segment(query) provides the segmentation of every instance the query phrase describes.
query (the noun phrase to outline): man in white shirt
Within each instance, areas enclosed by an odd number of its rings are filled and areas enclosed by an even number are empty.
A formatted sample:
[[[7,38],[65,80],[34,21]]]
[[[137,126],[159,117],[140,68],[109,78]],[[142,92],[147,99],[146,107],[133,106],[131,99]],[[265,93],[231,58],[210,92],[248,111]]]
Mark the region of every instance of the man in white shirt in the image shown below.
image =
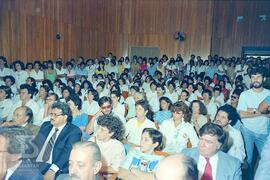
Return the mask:
[[[247,158],[247,162],[250,168],[250,172],[253,168],[252,169],[253,150],[255,145],[260,155],[261,151],[269,133],[267,128],[269,123],[269,116],[261,113],[258,109],[260,104],[266,97],[270,95],[270,90],[263,88],[262,84],[264,80],[264,72],[262,68],[253,68],[250,73],[251,83],[251,89],[245,91],[241,93],[238,104],[237,109],[241,117],[243,124],[241,128],[241,132],[245,143]]]
[[[14,104],[13,109],[9,115],[7,119],[8,121],[12,120],[12,116],[15,109],[21,106],[28,106],[32,110],[34,115],[33,119],[34,119],[33,123],[36,124],[38,124],[38,121],[41,119],[38,119],[39,115],[39,109],[38,105],[32,98],[33,94],[33,90],[30,85],[26,84],[22,84],[20,87],[20,100]]]
[[[185,149],[181,152],[192,158],[197,162],[197,166],[199,171],[199,179],[204,180],[210,180],[208,179],[217,180],[241,180],[242,178],[241,166],[241,162],[237,159],[221,151],[220,150],[226,138],[226,136],[221,126],[211,123],[207,123],[201,128],[199,132],[200,138],[198,148]]]

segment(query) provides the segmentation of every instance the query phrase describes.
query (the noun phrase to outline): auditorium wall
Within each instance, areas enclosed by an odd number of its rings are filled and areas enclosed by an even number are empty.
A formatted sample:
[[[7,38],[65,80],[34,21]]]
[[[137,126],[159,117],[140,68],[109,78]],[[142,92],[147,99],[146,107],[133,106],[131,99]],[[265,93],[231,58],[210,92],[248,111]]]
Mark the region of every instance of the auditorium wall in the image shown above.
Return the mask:
[[[109,52],[113,52],[117,56],[125,56],[129,54],[131,46],[159,47],[161,55],[165,53],[169,56],[174,56],[179,53],[187,59],[191,53],[201,55],[204,59],[210,53],[218,53],[226,56],[235,55],[240,55],[239,49],[242,44],[249,44],[262,45],[269,44],[269,37],[265,33],[270,34],[269,29],[269,19],[263,26],[259,23],[245,22],[241,24],[234,24],[234,16],[244,14],[246,9],[250,11],[246,14],[252,19],[253,15],[260,13],[262,11],[269,14],[269,2],[245,1],[240,2],[230,1],[191,0],[0,0],[0,54],[5,55],[9,60],[20,59],[25,62],[37,59],[43,60],[48,59],[55,59],[58,57],[65,59],[81,56],[94,58],[105,55]],[[185,41],[180,43],[174,40],[174,33],[177,31],[185,32],[187,37]],[[61,34],[61,39],[57,41],[56,36],[57,32]],[[255,36],[252,32],[256,32]]]

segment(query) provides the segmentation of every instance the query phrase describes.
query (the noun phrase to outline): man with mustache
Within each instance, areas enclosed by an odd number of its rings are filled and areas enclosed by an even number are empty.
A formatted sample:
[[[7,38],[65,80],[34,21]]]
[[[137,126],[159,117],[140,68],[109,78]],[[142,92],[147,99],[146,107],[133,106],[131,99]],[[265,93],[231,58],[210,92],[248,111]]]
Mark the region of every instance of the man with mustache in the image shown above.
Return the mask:
[[[264,71],[261,67],[257,67],[250,70],[251,85],[250,89],[243,92],[240,96],[238,105],[237,109],[239,112],[242,119],[243,124],[241,130],[245,144],[246,148],[247,162],[249,166],[250,170],[252,170],[252,164],[254,145],[254,143],[260,155],[264,144],[266,140],[269,133],[267,129],[268,127],[269,116],[261,113],[258,109],[259,105],[266,97],[270,95],[270,90],[263,88],[262,84],[265,79],[264,75]]]

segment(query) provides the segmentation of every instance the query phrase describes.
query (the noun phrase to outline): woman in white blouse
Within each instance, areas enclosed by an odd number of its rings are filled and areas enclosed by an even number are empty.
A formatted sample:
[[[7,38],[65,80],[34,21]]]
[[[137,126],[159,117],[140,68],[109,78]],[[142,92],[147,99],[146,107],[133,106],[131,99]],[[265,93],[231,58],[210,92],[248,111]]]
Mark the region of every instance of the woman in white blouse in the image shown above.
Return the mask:
[[[168,153],[177,153],[182,151],[182,149],[189,147],[196,147],[198,143],[198,138],[196,133],[193,127],[189,122],[190,122],[190,114],[188,106],[183,102],[176,102],[173,106],[172,110],[173,114],[172,118],[168,120],[163,122],[160,127],[160,131],[161,131],[165,138],[165,147],[164,151]]]
[[[151,121],[153,117],[153,114],[150,109],[150,106],[146,100],[137,100],[136,103],[135,108],[136,106],[136,117],[129,120],[126,124],[126,130],[125,134],[128,144],[132,146],[139,146],[140,144],[141,135],[144,128],[154,128],[156,129],[155,125],[153,121]]]
[[[99,98],[98,93],[96,90],[92,89],[93,90],[88,90],[87,95],[83,102],[82,107],[82,112],[86,113],[87,114],[89,115],[87,116],[91,116],[93,117],[100,109],[98,102]]]
[[[17,90],[18,89],[19,89],[21,84],[27,83],[26,82],[27,78],[29,77],[28,73],[24,70],[24,65],[21,61],[17,60],[19,61],[15,61],[14,65],[15,67],[15,71],[14,76]]]
[[[121,98],[121,96],[120,91],[114,90],[112,92],[111,90],[110,96],[112,100],[113,112],[124,117],[125,117],[125,106],[119,102]]]
[[[12,107],[13,103],[11,99],[12,92],[10,87],[1,85],[0,88],[0,121],[6,120],[9,114],[12,113]]]

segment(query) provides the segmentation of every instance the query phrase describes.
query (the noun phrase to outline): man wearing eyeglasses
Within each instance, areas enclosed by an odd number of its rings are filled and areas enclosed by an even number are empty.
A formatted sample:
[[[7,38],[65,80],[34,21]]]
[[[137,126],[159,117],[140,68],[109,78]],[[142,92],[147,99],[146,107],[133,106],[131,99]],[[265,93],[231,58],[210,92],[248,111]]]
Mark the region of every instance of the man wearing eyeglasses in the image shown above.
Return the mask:
[[[51,108],[52,108],[50,115],[50,121],[43,123],[38,134],[34,140],[33,143],[37,146],[38,150],[37,156],[35,160],[39,166],[39,168],[45,179],[52,180],[58,175],[64,173],[68,173],[68,161],[70,153],[72,148],[72,144],[78,141],[80,141],[82,134],[81,130],[76,126],[71,123],[72,119],[72,115],[71,110],[67,103],[58,101],[53,104]]]
[[[187,149],[183,149],[182,153],[194,159],[197,163],[197,167],[199,171],[199,179],[204,180],[242,180],[241,164],[239,160],[221,151],[221,149],[225,141],[226,136],[221,126],[213,123],[206,123],[199,131],[200,136],[198,146],[197,148]]]
[[[96,132],[97,126],[97,121],[96,121],[99,116],[104,115],[112,115],[117,117],[121,120],[124,125],[126,124],[126,119],[122,116],[113,112],[112,101],[110,97],[104,96],[100,98],[98,103],[100,107],[100,111],[94,115],[94,116],[91,121],[90,121],[86,127],[86,133],[91,134]]]

